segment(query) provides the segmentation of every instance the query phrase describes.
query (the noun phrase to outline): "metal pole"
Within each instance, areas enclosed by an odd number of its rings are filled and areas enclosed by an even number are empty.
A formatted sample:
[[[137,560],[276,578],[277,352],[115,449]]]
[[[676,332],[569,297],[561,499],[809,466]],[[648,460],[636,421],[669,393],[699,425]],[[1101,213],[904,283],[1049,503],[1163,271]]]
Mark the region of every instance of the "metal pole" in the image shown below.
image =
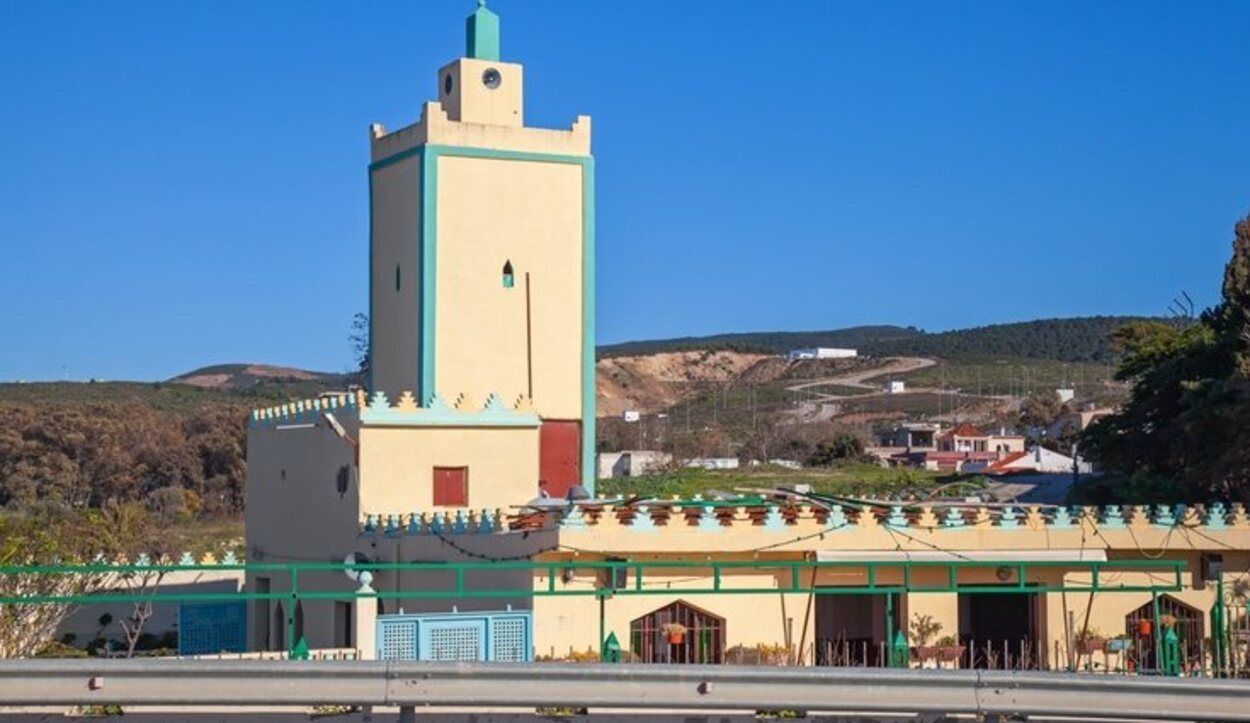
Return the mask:
[[[605,635],[606,631],[605,618],[605,604],[606,596],[601,589],[598,596],[599,606],[599,657],[600,661],[604,660],[605,650]]]
[[[295,628],[295,609],[298,604],[298,568],[292,568],[290,579],[290,601],[287,611],[287,622],[286,626],[287,630],[288,658],[293,658],[295,649],[297,642],[294,638]]]
[[[1153,617],[1152,630],[1152,641],[1155,652],[1155,667],[1157,673],[1161,669],[1162,637],[1160,634],[1159,621],[1159,609],[1157,591],[1152,590],[1152,613]]]

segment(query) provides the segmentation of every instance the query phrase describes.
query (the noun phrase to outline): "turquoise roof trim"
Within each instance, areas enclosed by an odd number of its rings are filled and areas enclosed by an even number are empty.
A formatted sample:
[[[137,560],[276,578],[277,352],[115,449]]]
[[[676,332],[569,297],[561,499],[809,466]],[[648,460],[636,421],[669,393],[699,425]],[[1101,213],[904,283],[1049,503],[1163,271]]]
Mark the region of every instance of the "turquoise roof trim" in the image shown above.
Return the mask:
[[[537,427],[541,423],[537,414],[529,411],[520,411],[508,408],[497,395],[490,395],[484,407],[479,410],[463,410],[452,408],[436,395],[430,398],[424,406],[407,408],[392,406],[383,392],[376,392],[368,405],[360,411],[360,422],[367,426],[450,427]]]

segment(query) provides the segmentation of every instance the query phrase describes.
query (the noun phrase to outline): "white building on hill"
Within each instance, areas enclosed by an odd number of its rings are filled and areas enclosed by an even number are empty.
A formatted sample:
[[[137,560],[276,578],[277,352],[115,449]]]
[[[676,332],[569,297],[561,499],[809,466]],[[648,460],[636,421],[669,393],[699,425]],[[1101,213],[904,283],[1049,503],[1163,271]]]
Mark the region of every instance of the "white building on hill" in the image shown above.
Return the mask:
[[[809,359],[827,359],[854,358],[858,356],[857,350],[848,348],[833,348],[817,347],[815,348],[803,348],[791,350],[788,354],[788,359],[792,360]]]

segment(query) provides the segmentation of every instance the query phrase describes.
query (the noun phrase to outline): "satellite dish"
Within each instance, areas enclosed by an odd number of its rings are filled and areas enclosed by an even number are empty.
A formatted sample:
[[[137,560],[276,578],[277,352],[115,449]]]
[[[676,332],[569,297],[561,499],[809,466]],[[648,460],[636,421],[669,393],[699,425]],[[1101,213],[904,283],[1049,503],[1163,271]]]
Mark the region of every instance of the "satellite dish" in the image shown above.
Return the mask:
[[[348,578],[360,586],[357,592],[372,592],[371,583],[373,579],[373,573],[368,570],[362,570],[356,569],[357,565],[369,563],[370,559],[362,553],[358,552],[348,553],[344,560],[345,567],[344,571]]]

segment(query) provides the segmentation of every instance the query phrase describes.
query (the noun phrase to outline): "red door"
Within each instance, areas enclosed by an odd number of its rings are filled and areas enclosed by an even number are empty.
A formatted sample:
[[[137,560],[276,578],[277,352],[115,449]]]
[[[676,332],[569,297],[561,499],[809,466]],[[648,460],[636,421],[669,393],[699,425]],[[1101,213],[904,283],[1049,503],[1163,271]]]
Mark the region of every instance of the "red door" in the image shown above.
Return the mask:
[[[577,421],[565,421],[543,420],[540,429],[540,475],[539,484],[551,497],[564,498],[571,486],[580,484],[581,424]]]
[[[463,507],[468,505],[467,475],[468,467],[434,467],[433,502],[434,506]]]

